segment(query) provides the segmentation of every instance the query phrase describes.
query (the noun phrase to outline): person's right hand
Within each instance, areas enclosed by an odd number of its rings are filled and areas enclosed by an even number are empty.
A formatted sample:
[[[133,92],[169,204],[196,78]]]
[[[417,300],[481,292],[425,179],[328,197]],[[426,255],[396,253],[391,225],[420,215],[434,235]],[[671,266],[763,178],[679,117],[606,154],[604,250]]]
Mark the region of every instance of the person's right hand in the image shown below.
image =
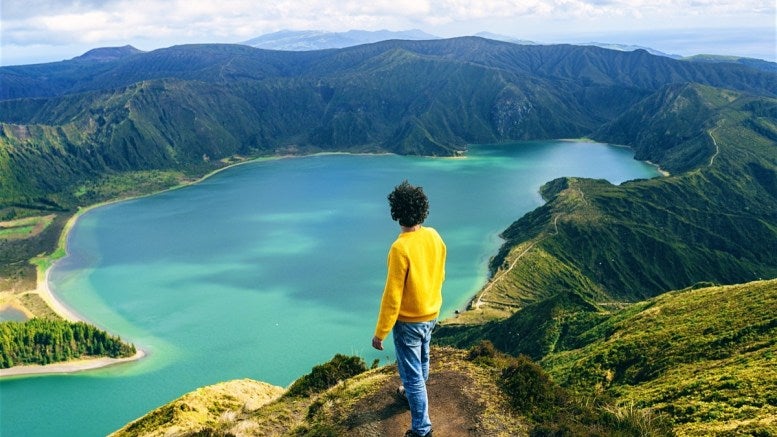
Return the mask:
[[[372,340],[372,347],[378,350],[383,350],[382,340],[375,336],[374,336]]]

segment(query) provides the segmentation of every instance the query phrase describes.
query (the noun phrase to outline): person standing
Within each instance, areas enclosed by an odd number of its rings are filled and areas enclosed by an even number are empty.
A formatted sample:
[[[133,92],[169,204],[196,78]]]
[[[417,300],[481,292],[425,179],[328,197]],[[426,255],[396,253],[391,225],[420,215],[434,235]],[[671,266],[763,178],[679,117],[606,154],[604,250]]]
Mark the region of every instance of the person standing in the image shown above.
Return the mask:
[[[405,437],[432,437],[432,424],[429,416],[426,384],[429,374],[429,350],[432,332],[437,321],[442,303],[442,287],[445,277],[446,245],[434,228],[422,226],[429,209],[428,199],[421,187],[414,187],[405,180],[388,195],[392,219],[399,222],[401,232],[390,248],[387,261],[388,271],[372,345],[375,349],[383,350],[383,340],[392,332],[399,374],[410,409],[412,421],[411,429],[406,432]]]

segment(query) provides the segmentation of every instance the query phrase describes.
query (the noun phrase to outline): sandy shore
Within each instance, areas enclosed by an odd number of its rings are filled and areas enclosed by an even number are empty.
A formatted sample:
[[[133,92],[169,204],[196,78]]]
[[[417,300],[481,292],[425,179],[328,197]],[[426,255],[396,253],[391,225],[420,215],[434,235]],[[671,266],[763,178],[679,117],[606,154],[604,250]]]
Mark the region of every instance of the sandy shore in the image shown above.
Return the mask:
[[[116,358],[102,357],[86,358],[54,363],[46,365],[22,365],[0,370],[0,378],[11,376],[68,373],[73,373],[105,367],[140,359],[147,355],[144,351],[136,347],[137,351],[134,356],[125,358]],[[37,288],[33,292],[39,295],[54,312],[64,319],[74,322],[79,321],[90,323],[73,311],[56,298],[48,284],[49,269],[38,279]]]
[[[125,358],[96,357],[79,359],[43,365],[22,365],[0,370],[0,378],[10,376],[68,373],[72,373],[95,369],[137,360],[147,356],[145,352],[136,346],[137,352],[134,356]],[[51,270],[51,266],[42,274],[38,273],[36,289],[28,292],[37,294],[55,313],[64,319],[73,322],[81,321],[87,323],[91,323],[65,305],[58,299],[49,286],[49,275]],[[95,205],[85,209],[74,215],[66,225],[60,238],[60,245],[64,248],[66,244],[68,234],[79,217],[85,212],[100,205]],[[13,299],[5,304],[21,311],[30,316],[29,310]]]
[[[48,268],[42,276],[44,278],[39,278],[37,284],[36,292],[55,313],[64,319],[75,322],[78,321],[88,322],[83,318],[81,317],[72,310],[64,305],[61,301],[58,300],[49,287],[49,274],[52,268]]]
[[[12,376],[43,374],[72,373],[106,367],[131,361],[137,360],[145,356],[145,351],[139,350],[134,356],[126,358],[118,358],[100,357],[81,359],[49,364],[50,365],[28,365],[16,366],[6,369],[0,369],[0,378]]]
[[[0,378],[14,376],[49,374],[72,373],[101,368],[137,360],[146,356],[146,352],[136,347],[137,351],[134,356],[125,358],[115,358],[103,357],[85,358],[43,365],[22,365],[0,370]],[[74,322],[79,321],[90,323],[73,311],[56,298],[48,284],[49,268],[42,277],[38,279],[37,288],[33,292],[39,295],[54,312],[64,319]]]

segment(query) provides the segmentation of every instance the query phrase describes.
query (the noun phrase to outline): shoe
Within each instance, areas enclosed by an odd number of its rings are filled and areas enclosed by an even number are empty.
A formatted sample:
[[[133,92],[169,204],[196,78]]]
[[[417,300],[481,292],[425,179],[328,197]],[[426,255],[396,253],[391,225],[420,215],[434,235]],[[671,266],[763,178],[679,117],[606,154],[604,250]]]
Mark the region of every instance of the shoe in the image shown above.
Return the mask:
[[[409,403],[408,399],[406,395],[405,389],[403,385],[401,385],[397,388],[396,393],[396,395],[398,399],[405,403]]]
[[[421,435],[410,429],[405,433],[405,437],[433,437],[432,431],[430,430],[427,434],[423,435]]]

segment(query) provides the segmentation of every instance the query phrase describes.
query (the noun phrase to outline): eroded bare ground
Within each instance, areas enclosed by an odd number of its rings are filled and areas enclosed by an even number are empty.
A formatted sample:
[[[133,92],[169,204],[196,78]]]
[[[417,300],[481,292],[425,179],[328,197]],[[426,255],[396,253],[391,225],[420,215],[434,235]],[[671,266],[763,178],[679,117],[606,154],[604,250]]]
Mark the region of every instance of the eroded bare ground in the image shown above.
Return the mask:
[[[435,437],[456,436],[473,436],[526,435],[526,426],[510,413],[503,395],[496,385],[491,370],[482,368],[463,360],[460,353],[447,348],[434,349],[432,356],[432,368],[427,386],[433,430]],[[360,436],[402,436],[410,428],[411,418],[406,402],[396,396],[396,389],[401,381],[395,373],[383,381],[377,390],[360,398],[349,410],[341,423],[348,431],[347,435]]]
[[[477,418],[481,415],[484,409],[480,402],[462,390],[463,387],[472,386],[472,381],[462,374],[450,371],[446,371],[431,376],[427,386],[430,405],[430,415],[433,421],[435,435],[449,435],[454,436],[479,435]],[[405,403],[397,398],[394,391],[399,384],[399,378],[395,377],[375,394],[364,399],[355,406],[354,414],[349,417],[346,422],[353,434],[358,436],[401,435],[409,428],[411,420],[410,413]]]

